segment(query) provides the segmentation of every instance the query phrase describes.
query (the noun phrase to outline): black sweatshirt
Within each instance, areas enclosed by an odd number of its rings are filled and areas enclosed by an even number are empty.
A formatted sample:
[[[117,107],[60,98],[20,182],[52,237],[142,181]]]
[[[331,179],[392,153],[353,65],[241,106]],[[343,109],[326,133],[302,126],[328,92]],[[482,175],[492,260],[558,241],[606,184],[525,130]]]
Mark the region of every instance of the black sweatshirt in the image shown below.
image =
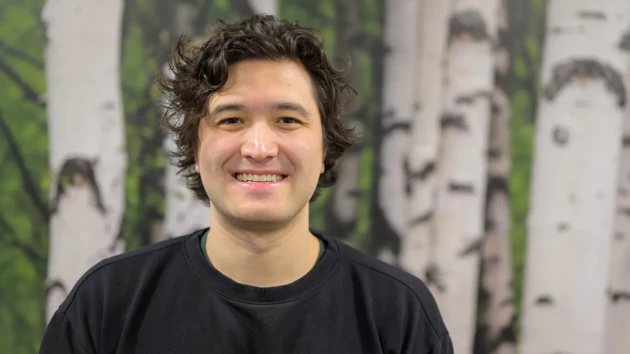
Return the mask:
[[[314,232],[326,245],[325,251],[312,270],[299,280],[287,285],[268,288],[258,288],[234,282],[215,269],[203,254],[200,241],[207,228],[188,235],[154,244],[101,261],[84,274],[58,309],[48,325],[41,344],[40,354],[106,353],[111,354],[158,354],[195,353],[247,354],[251,353],[272,354],[290,353],[345,354],[384,353],[453,354],[452,342],[433,298],[422,282],[404,271],[362,253],[326,235]]]

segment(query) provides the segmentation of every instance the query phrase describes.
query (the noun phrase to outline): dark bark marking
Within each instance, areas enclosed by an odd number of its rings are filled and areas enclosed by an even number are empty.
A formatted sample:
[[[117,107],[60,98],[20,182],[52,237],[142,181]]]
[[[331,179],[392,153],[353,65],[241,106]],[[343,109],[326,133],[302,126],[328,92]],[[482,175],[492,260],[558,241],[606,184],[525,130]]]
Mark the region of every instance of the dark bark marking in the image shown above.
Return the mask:
[[[630,207],[619,207],[617,212],[627,217],[630,217]]]
[[[622,140],[622,146],[626,148],[630,148],[630,136],[624,136]]]
[[[554,100],[561,91],[574,80],[595,80],[600,79],[604,81],[608,90],[616,96],[618,106],[623,109],[626,105],[626,89],[624,80],[618,71],[610,65],[591,59],[570,59],[560,63],[556,64],[553,69],[552,78],[550,82],[546,84],[543,90],[543,97],[550,101]]]
[[[442,273],[438,266],[434,263],[430,263],[427,267],[425,271],[425,277],[427,285],[435,285],[439,292],[442,293],[446,292],[446,287],[443,282],[442,277]]]
[[[553,138],[553,140],[557,145],[561,146],[565,146],[567,143],[569,139],[569,132],[567,128],[566,127],[556,126],[553,130],[552,134]]]
[[[113,110],[115,107],[116,106],[114,101],[107,101],[103,103],[103,108],[106,110]]]
[[[630,29],[628,29],[628,30],[622,37],[619,44],[619,48],[622,50],[626,51],[630,51]]]
[[[105,207],[103,204],[99,187],[94,174],[94,167],[97,163],[97,159],[91,160],[81,157],[73,157],[65,160],[58,174],[55,194],[53,198],[52,209],[52,213],[56,212],[61,197],[64,195],[66,187],[70,185],[83,185],[91,190],[93,194],[97,209],[103,214],[107,213]]]
[[[480,237],[479,239],[469,243],[465,248],[458,253],[458,257],[464,257],[468,256],[472,254],[479,253],[481,249],[483,241]]]
[[[424,181],[429,175],[435,171],[435,161],[430,161],[426,163],[417,171],[412,171],[409,162],[409,157],[406,157],[403,161],[403,169],[408,180],[413,180],[418,179]]]
[[[615,239],[619,241],[625,240],[624,239],[624,234],[621,232],[616,232],[614,236]]]
[[[416,226],[423,223],[427,222],[431,220],[434,214],[434,210],[431,210],[427,212],[418,216],[419,217],[414,218],[409,221],[409,226]]]
[[[624,189],[626,188],[620,187],[618,190],[618,196],[624,197],[628,195],[628,190]]]
[[[491,115],[493,116],[497,116],[502,110],[500,106],[493,100],[492,99],[491,106]],[[497,80],[496,78],[495,81]],[[497,74],[496,76],[498,76]]]
[[[564,222],[562,222],[558,224],[558,231],[562,232],[566,231],[569,227],[568,223]]]
[[[447,112],[442,115],[440,120],[442,129],[446,129],[450,127],[463,131],[469,131],[469,127],[465,120],[465,118],[462,114]]]
[[[468,183],[460,183],[452,181],[450,181],[448,186],[448,190],[452,192],[475,193],[474,192],[474,188],[472,184]]]
[[[496,223],[491,219],[487,217],[485,220],[484,229],[488,232],[494,231],[496,227]]]
[[[412,171],[410,165],[408,156],[403,159],[403,167],[405,182],[405,186],[406,194],[410,195],[412,191],[412,182],[417,180],[424,181],[431,174],[435,171],[435,161],[430,161],[426,163],[422,166],[420,170],[416,171]]]
[[[489,37],[485,22],[480,12],[476,10],[465,10],[455,14],[450,18],[449,25],[449,43],[454,40],[459,39],[478,41],[488,40]]]
[[[517,341],[516,334],[514,327],[515,320],[515,316],[512,316],[512,318],[508,324],[502,327],[500,331],[495,339],[489,343],[489,349],[488,353],[494,352],[501,344],[505,343],[509,343],[516,344]]]
[[[68,294],[67,289],[63,283],[59,280],[51,280],[47,285],[45,289],[46,294],[48,294],[54,289],[60,289],[64,294]]]
[[[535,304],[538,306],[553,306],[554,301],[552,297],[549,295],[539,295],[535,300]]]
[[[422,107],[421,103],[416,101],[416,102],[413,103],[413,110],[416,112],[420,111]]]
[[[549,28],[549,34],[552,35],[558,35],[578,33],[584,33],[584,26],[572,27],[574,28],[568,27],[557,26],[553,26]]]
[[[507,194],[509,194],[509,186],[508,181],[505,177],[501,176],[496,176],[488,179],[487,184],[487,190],[490,192],[495,193],[499,192]]]
[[[497,265],[500,261],[501,258],[498,256],[494,256],[486,259],[486,263],[488,267],[492,267]]]
[[[609,291],[610,300],[615,304],[616,304],[621,301],[630,301],[630,292],[628,291]]]
[[[586,19],[590,19],[597,20],[605,21],[606,19],[606,14],[600,11],[588,10],[583,10],[585,11],[580,11],[577,13],[578,17]]]
[[[490,159],[496,159],[500,158],[502,154],[502,150],[498,148],[490,148],[487,153],[487,157]]]
[[[507,297],[502,301],[500,302],[499,306],[502,307],[509,307],[514,306],[513,298],[510,296],[511,297]]]
[[[398,122],[393,124],[392,124],[384,128],[382,131],[381,139],[382,139],[393,132],[397,131],[395,130],[400,130],[406,133],[410,132],[411,126],[409,122]]]
[[[491,99],[491,93],[487,91],[482,90],[478,90],[468,95],[464,95],[458,96],[455,100],[456,104],[473,104],[476,99],[481,98],[485,98],[489,100]]]
[[[124,236],[123,232],[122,227],[121,227],[118,232],[115,238],[112,242],[109,247],[109,251],[112,252],[116,249],[118,244],[122,242],[124,242]],[[121,226],[123,224],[123,222],[121,222]]]

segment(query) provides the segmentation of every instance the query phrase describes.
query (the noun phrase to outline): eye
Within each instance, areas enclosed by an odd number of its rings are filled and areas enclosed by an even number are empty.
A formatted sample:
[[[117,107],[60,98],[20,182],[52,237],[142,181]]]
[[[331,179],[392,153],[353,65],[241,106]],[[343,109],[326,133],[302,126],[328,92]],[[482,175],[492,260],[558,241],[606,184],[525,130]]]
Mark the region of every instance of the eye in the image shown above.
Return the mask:
[[[229,125],[233,125],[238,123],[242,120],[240,118],[233,117],[229,118],[223,119],[218,122],[219,125],[227,124]]]
[[[300,122],[296,119],[289,117],[283,117],[279,119],[280,122],[286,124],[298,123]]]

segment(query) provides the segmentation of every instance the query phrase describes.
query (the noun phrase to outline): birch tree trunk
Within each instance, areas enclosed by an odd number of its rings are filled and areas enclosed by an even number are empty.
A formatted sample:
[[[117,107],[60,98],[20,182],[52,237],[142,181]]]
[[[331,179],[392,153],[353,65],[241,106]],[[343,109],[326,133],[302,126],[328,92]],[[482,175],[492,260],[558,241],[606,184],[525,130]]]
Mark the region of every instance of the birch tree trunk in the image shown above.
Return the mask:
[[[376,230],[375,235],[396,240],[393,244],[399,244],[406,231],[407,221],[407,202],[408,194],[406,186],[407,182],[404,168],[410,143],[409,134],[414,105],[414,82],[415,60],[416,25],[418,1],[414,0],[385,1],[385,18],[384,41],[385,46],[382,112],[379,158],[378,162],[380,168],[376,175],[378,184],[377,207],[384,220],[374,227],[381,227],[381,231]],[[383,248],[378,256],[389,263],[397,263],[400,252],[400,246],[391,249]]]
[[[510,239],[510,212],[508,180],[511,169],[510,132],[511,105],[510,98],[510,54],[509,50],[510,42],[508,26],[507,0],[500,0],[497,10],[497,34],[495,46],[495,85],[492,96],[492,109],[488,158],[488,170],[486,190],[485,235],[482,241],[481,286],[481,320],[483,328],[483,353],[494,354],[515,354],[515,336],[513,324],[515,312],[512,294],[512,269]]]
[[[327,201],[328,206],[325,211],[325,227],[327,232],[344,241],[352,243],[356,234],[357,215],[361,154],[361,144],[348,149],[338,161],[338,181],[332,188],[331,195]],[[363,73],[361,69],[361,61],[365,54],[365,48],[364,41],[357,41],[358,38],[362,38],[362,18],[363,14],[361,3],[353,0],[335,0],[337,40],[336,47],[337,57],[350,60],[350,66],[347,79],[352,87],[359,91],[363,84]],[[364,129],[364,122],[359,118],[365,116],[365,109],[364,100],[361,94],[353,97],[352,101],[345,113],[344,119],[349,127],[354,128],[359,135]]]
[[[251,6],[254,13],[272,15],[278,15],[278,7],[277,0],[248,0]]]
[[[210,226],[210,213],[209,206],[198,199],[194,193],[186,185],[186,179],[182,176],[178,174],[178,168],[169,162],[166,169],[165,182],[165,199],[164,236],[168,239],[189,233],[202,228]],[[195,5],[187,1],[179,1],[176,7],[173,26],[172,28],[173,38],[177,38],[184,33],[188,37],[194,36],[194,24],[198,15]],[[170,152],[176,149],[174,138],[173,134],[167,134],[164,143],[165,151]],[[171,75],[167,64],[163,64],[163,73],[166,75]]]
[[[626,104],[626,114],[624,119],[621,157],[619,161],[618,187],[616,199],[616,207],[614,237],[611,257],[608,294],[606,340],[605,354],[626,354],[630,348],[630,208],[630,105]],[[628,64],[630,67],[630,26],[618,45],[621,49],[626,51]],[[630,75],[626,75],[626,89],[627,101],[630,101]]]
[[[496,33],[496,11],[499,0],[454,0],[453,14],[450,20],[450,30],[448,46],[445,91],[446,108],[441,120],[442,133],[437,175],[438,201],[435,216],[435,263],[434,270],[437,280],[434,286],[436,297],[452,336],[455,352],[460,353],[472,353],[476,323],[477,294],[481,239],[484,231],[483,222],[486,181],[486,156],[491,109],[490,101],[494,83],[493,44]]]
[[[47,284],[46,320],[48,320],[83,273],[100,260],[125,251],[125,245],[121,235],[121,226],[125,202],[125,173],[127,159],[124,132],[124,118],[120,86],[120,53],[122,29],[123,0],[95,1],[59,0],[46,2],[42,15],[46,30],[47,45],[45,50],[50,151],[50,164],[54,179],[51,191],[52,207]]]
[[[614,216],[622,123],[627,102],[627,88],[623,79],[629,75],[627,55],[618,47],[619,40],[629,24],[630,4],[627,0],[602,1],[550,0],[547,10],[547,34],[544,49],[541,77],[542,91],[538,109],[528,225],[528,243],[525,261],[524,296],[520,352],[525,353],[604,353],[606,310],[608,304],[607,277],[614,230]]]
[[[437,201],[436,178],[436,167],[440,133],[440,120],[443,110],[443,89],[445,54],[448,34],[448,22],[451,12],[451,0],[422,0],[418,6],[417,42],[414,83],[415,101],[411,129],[411,145],[406,169],[409,196],[408,203],[408,221],[407,230],[402,241],[400,262],[403,267],[426,282],[431,289],[433,282],[430,264],[431,250],[434,236],[433,219]]]

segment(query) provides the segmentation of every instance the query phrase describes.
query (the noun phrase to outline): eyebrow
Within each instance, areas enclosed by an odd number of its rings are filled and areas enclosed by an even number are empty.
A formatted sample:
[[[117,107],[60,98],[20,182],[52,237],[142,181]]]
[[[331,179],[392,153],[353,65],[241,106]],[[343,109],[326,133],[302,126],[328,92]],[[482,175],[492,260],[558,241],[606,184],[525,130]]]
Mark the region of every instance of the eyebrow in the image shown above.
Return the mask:
[[[277,110],[291,111],[299,114],[304,117],[308,118],[312,115],[299,103],[285,102],[277,102],[272,105],[272,109]],[[220,113],[227,112],[242,112],[247,110],[247,108],[244,104],[236,103],[226,103],[217,105],[210,113],[210,117]]]

